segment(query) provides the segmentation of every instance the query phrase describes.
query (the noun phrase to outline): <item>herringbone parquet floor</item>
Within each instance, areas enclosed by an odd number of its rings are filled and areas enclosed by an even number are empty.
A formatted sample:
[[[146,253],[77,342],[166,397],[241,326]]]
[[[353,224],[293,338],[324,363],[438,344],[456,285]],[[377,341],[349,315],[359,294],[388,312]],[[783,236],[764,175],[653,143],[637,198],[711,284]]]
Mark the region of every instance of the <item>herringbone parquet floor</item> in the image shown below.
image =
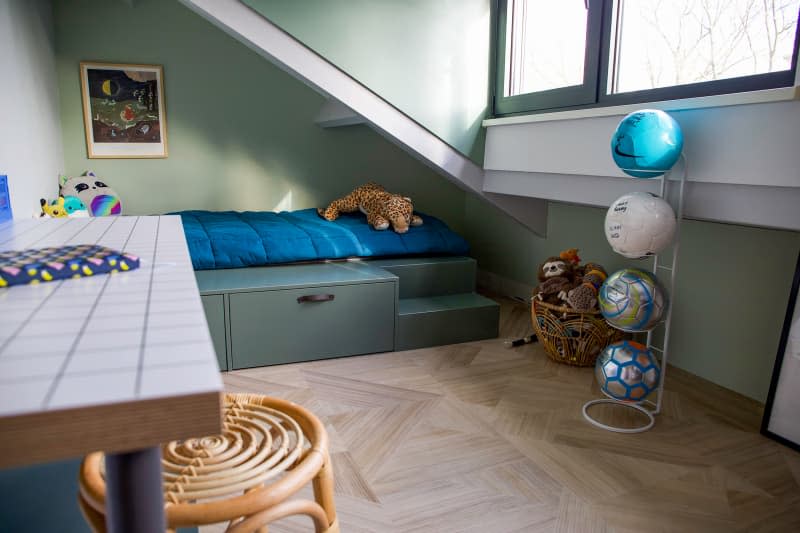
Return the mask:
[[[337,508],[343,532],[578,532],[671,532],[800,531],[800,455],[758,434],[761,405],[678,370],[670,369],[665,411],[652,431],[637,435],[620,435],[593,428],[582,419],[581,406],[586,400],[600,396],[591,369],[578,369],[552,363],[537,344],[507,350],[498,339],[433,348],[231,372],[224,377],[228,391],[262,393],[287,398],[309,408],[323,420],[330,432],[336,477]],[[501,337],[515,337],[528,333],[529,319],[526,307],[506,301],[502,305]],[[270,526],[270,532],[311,531],[309,519],[297,517]],[[625,421],[616,411],[602,414]]]

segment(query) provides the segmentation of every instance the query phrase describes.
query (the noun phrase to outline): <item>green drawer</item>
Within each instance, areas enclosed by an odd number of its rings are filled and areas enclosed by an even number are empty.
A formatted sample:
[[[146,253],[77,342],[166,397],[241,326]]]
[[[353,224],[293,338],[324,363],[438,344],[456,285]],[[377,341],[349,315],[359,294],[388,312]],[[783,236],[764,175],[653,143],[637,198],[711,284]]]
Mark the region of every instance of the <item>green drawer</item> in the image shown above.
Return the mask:
[[[220,370],[224,371],[228,370],[226,354],[226,333],[225,324],[224,301],[222,295],[205,295],[201,297],[205,312],[214,347],[219,362]]]
[[[396,282],[372,283],[238,293],[229,294],[232,369],[312,360],[393,350],[394,329],[396,313],[395,306]],[[304,296],[333,297],[325,301],[297,301]]]

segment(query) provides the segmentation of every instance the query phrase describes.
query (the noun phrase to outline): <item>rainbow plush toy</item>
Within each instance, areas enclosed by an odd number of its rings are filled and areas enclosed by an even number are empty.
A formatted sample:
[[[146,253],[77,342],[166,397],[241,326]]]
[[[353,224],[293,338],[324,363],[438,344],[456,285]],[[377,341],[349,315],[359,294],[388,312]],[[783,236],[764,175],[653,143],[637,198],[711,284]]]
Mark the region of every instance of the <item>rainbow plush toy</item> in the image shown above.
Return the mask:
[[[60,195],[66,197],[75,196],[87,207],[91,216],[121,215],[122,211],[121,201],[115,191],[101,180],[91,171],[87,171],[82,176],[74,177],[60,176]]]

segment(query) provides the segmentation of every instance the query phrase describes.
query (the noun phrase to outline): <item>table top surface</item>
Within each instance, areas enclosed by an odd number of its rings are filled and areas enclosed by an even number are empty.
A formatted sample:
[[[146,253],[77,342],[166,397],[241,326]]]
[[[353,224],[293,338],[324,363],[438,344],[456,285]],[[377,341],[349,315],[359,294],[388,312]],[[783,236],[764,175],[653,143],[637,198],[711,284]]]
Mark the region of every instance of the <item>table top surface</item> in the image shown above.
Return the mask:
[[[134,404],[198,394],[220,394],[222,383],[180,220],[177,216],[120,216],[92,218],[21,220],[0,224],[0,250],[18,250],[73,244],[96,244],[137,255],[141,261],[140,268],[128,272],[0,289],[0,419],[67,409],[81,409],[111,404]],[[219,419],[219,412],[208,415]]]

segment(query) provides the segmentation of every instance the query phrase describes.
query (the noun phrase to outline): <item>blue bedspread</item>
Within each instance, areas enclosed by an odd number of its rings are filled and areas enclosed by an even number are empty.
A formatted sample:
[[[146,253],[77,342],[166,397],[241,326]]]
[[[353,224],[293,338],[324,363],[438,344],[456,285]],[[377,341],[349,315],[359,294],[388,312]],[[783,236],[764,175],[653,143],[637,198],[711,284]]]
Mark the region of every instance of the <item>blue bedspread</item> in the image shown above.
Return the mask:
[[[236,212],[184,211],[177,213],[181,216],[193,265],[196,270],[244,267],[314,260],[427,254],[462,255],[468,253],[468,245],[462,237],[450,230],[443,221],[423,214],[423,226],[411,227],[407,233],[400,235],[391,230],[377,231],[370,227],[362,213],[345,214],[333,222],[321,219],[314,208],[291,212]]]

